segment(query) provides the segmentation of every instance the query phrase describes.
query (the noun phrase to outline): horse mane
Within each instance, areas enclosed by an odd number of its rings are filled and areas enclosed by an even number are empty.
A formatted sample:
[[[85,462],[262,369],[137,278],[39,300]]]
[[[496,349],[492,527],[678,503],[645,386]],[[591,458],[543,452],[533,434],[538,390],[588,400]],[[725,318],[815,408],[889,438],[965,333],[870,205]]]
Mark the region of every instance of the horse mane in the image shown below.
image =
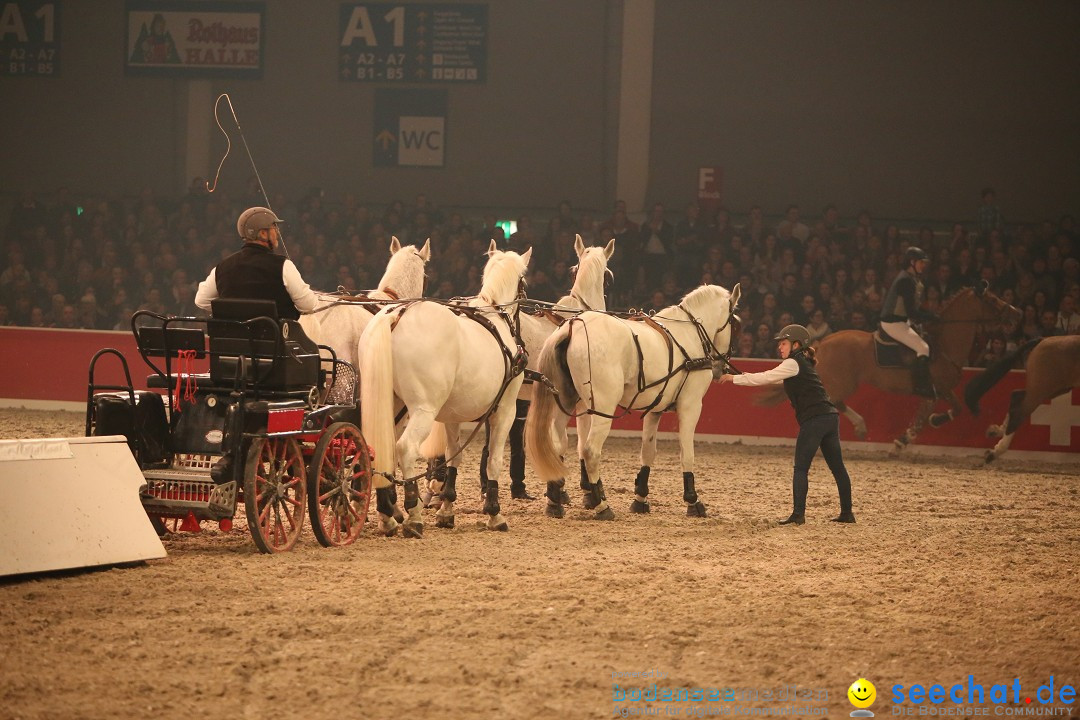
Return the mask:
[[[603,247],[588,247],[580,258],[574,286],[590,287],[592,283],[599,283],[602,288],[607,267],[607,258]]]
[[[943,313],[949,309],[949,307],[961,297],[969,292],[974,292],[975,288],[970,286],[966,286],[958,289],[948,296],[948,297],[941,300],[941,312]]]
[[[514,300],[517,296],[520,280],[525,269],[525,265],[520,255],[512,251],[495,251],[485,265],[482,276],[482,285],[478,298],[492,305],[499,305],[508,303]]]
[[[717,301],[730,298],[730,292],[718,285],[702,285],[685,294],[680,302],[669,306],[657,312],[655,315],[669,319],[685,320],[685,316],[681,313],[668,315],[671,311],[675,311],[681,306],[693,311],[696,316],[701,307]]]

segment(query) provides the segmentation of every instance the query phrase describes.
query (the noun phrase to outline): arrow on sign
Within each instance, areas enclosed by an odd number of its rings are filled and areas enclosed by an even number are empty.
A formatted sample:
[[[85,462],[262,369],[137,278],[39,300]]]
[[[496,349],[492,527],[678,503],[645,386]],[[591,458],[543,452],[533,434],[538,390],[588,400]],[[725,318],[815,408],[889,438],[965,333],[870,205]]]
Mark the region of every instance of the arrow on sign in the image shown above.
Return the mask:
[[[383,152],[387,151],[391,144],[396,143],[396,136],[388,130],[384,130],[378,134],[375,139],[381,145]]]

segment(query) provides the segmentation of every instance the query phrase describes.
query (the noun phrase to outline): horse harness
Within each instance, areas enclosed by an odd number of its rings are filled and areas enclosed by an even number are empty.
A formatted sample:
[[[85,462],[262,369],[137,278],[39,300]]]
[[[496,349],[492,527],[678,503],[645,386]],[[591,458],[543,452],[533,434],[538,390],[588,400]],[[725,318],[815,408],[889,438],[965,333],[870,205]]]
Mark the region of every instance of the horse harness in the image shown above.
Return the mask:
[[[528,355],[520,336],[520,322],[515,322],[502,306],[493,305],[497,314],[507,325],[516,343],[516,352],[511,350],[503,341],[499,329],[485,313],[490,311],[457,302],[426,298],[413,300],[399,301],[391,312],[396,312],[391,321],[391,333],[408,309],[419,302],[435,303],[444,306],[456,315],[472,320],[491,333],[502,353],[504,361],[504,379],[491,405],[475,422],[475,426],[456,454],[445,459],[440,464],[445,465],[464,450],[474,439],[482,425],[486,425],[488,419],[499,405],[509,385],[516,377],[524,372],[528,361]],[[412,477],[399,480],[391,476],[387,478],[395,484],[401,484],[427,476],[431,469]],[[403,408],[395,422],[399,422],[408,408]]]
[[[644,379],[644,359],[638,334],[631,330],[638,358],[637,391],[621,414],[609,414],[595,409],[595,398],[590,396],[590,406],[583,412],[614,420],[622,417],[634,410],[640,410],[642,415],[652,412],[662,413],[670,411],[674,407],[691,372],[711,370],[716,363],[728,363],[731,353],[731,342],[727,353],[720,352],[698,318],[680,304],[677,308],[683,311],[694,326],[702,346],[703,357],[692,357],[686,349],[656,317],[639,311],[628,314],[622,318],[634,322],[641,322],[661,334],[665,341],[668,352],[668,371],[666,375],[648,384]],[[672,378],[685,371],[678,388],[667,406],[659,410],[655,409],[664,397]],[[644,391],[662,385],[653,401],[645,407],[638,409],[633,407],[634,402]],[[740,323],[731,306],[727,318],[714,335],[733,325],[733,336]],[[564,407],[552,382],[541,375],[544,384],[554,393],[556,401],[563,413],[572,416],[581,415]],[[587,335],[587,326],[579,316],[569,320],[567,339],[572,337],[575,321],[581,323]],[[675,347],[681,353],[683,361],[675,367]],[[591,379],[586,382],[592,392]]]

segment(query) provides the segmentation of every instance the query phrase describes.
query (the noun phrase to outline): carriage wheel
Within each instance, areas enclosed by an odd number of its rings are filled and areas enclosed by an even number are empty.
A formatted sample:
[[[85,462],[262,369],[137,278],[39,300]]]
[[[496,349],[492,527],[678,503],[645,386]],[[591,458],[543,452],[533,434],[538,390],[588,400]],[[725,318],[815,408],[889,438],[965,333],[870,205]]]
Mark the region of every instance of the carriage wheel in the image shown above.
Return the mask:
[[[251,443],[244,470],[244,499],[248,526],[257,547],[264,553],[275,553],[290,549],[296,542],[300,535],[306,510],[306,473],[301,447],[295,438],[257,438]]]
[[[348,545],[355,541],[361,532],[366,521],[371,494],[371,469],[368,448],[358,428],[353,423],[339,422],[331,425],[322,435],[315,449],[310,466],[308,499],[313,531],[317,539],[324,547]]]

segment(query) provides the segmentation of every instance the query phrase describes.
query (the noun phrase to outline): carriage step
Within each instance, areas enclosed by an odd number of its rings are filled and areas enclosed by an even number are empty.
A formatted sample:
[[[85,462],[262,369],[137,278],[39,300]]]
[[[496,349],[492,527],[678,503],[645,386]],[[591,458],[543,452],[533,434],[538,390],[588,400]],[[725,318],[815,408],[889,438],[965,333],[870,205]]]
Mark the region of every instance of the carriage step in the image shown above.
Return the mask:
[[[165,468],[163,469],[155,469],[143,471],[143,476],[148,480],[159,480],[189,482],[205,482],[212,485],[213,483],[208,470],[200,469],[189,469]]]

